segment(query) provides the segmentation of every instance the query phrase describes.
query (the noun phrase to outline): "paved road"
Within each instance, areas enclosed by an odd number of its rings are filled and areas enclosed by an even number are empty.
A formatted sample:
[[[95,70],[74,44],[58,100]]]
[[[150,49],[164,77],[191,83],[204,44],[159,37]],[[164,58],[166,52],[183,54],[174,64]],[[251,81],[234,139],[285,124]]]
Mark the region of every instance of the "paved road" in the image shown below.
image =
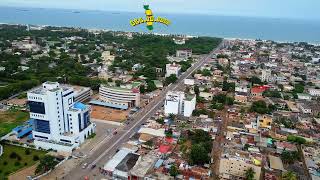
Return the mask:
[[[177,90],[176,89],[184,84],[184,80],[206,63],[207,61],[211,59],[212,55],[218,51],[222,47],[223,43],[222,43],[209,54],[197,62],[184,73],[180,76],[176,83],[170,85],[161,92],[159,96],[158,96],[139,112],[133,117],[134,120],[128,125],[122,128],[117,131],[118,133],[109,139],[107,139],[97,147],[96,146],[95,151],[92,151],[82,163],[88,163],[89,167],[85,169],[82,169],[81,165],[77,166],[66,175],[63,179],[73,180],[78,179],[84,179],[85,176],[87,176],[91,179],[99,179],[103,178],[98,171],[98,168],[91,170],[91,165],[96,164],[97,167],[101,167],[114,155],[116,151],[123,143],[127,142],[132,135],[134,135],[141,125],[149,118],[154,115],[157,110],[161,108],[165,99],[165,94],[169,91]]]

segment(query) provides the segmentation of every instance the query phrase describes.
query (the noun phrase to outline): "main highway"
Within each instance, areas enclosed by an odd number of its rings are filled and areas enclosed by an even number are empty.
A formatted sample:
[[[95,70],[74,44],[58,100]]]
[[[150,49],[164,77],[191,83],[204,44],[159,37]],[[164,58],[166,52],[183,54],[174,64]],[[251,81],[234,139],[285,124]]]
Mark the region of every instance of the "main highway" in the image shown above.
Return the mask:
[[[205,56],[200,60],[195,63],[184,73],[179,77],[176,83],[170,85],[161,91],[161,93],[156,97],[147,105],[134,115],[132,120],[129,124],[124,126],[117,130],[117,134],[113,135],[111,138],[107,138],[100,143],[84,158],[83,163],[88,163],[89,165],[87,168],[83,169],[81,165],[75,167],[65,175],[62,179],[72,180],[85,179],[86,176],[90,179],[98,179],[107,178],[102,176],[99,172],[99,167],[103,167],[104,164],[116,153],[117,149],[121,147],[124,143],[128,141],[130,137],[134,135],[142,124],[149,118],[155,114],[157,110],[161,109],[167,92],[176,90],[184,84],[184,80],[189,77],[192,73],[196,71],[208,61],[216,53],[221,49],[224,43],[223,44],[223,40],[215,49]],[[96,165],[96,168],[92,169],[91,168],[92,165]]]

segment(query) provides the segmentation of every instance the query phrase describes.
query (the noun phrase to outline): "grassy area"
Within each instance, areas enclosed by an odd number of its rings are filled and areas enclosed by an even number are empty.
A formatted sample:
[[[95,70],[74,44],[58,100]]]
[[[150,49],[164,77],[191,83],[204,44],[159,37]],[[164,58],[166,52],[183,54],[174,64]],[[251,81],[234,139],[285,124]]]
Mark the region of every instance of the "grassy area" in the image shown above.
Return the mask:
[[[0,136],[2,136],[8,133],[14,128],[19,125],[20,125],[25,121],[29,119],[29,114],[28,112],[24,112],[16,109],[11,109],[9,110],[4,112],[0,112]]]
[[[47,152],[30,149],[28,149],[16,146],[8,145],[3,145],[4,151],[3,155],[0,158],[0,179],[5,179],[10,173],[18,171],[20,169],[31,166],[38,162],[40,160],[39,159],[43,158],[46,153]]]

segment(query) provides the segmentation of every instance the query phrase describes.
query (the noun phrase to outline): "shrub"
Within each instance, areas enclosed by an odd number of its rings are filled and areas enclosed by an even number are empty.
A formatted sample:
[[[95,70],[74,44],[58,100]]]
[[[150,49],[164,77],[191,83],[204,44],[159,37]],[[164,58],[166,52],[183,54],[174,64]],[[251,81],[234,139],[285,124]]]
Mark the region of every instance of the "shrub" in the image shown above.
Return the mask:
[[[6,161],[4,161],[3,164],[5,166],[9,163]]]
[[[12,153],[8,156],[12,159],[18,158],[17,157],[17,153],[15,152],[10,152]]]
[[[20,161],[22,160],[21,156],[17,155],[17,160]]]
[[[25,161],[24,166],[27,166],[29,164],[26,162]]]
[[[35,155],[33,157],[33,161],[38,161],[39,160],[39,156]]]
[[[14,164],[14,166],[20,166],[22,164],[18,161],[17,160]]]
[[[26,149],[25,152],[26,155],[30,155],[31,153],[32,152],[28,149]]]

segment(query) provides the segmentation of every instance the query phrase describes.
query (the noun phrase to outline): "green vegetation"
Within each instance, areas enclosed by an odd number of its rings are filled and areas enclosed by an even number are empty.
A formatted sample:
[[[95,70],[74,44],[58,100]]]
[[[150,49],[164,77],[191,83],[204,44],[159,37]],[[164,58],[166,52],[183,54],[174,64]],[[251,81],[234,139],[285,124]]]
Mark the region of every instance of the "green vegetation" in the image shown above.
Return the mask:
[[[298,179],[295,173],[291,171],[288,171],[282,174],[282,180],[298,180]]]
[[[212,148],[212,141],[211,137],[209,133],[205,131],[197,129],[198,130],[193,131],[189,131],[189,139],[191,140],[192,144],[191,149],[188,155],[190,164],[193,165],[202,165],[208,163],[209,163],[210,159],[209,153],[210,155]]]
[[[291,164],[298,160],[300,160],[300,156],[298,152],[296,151],[288,151],[284,150],[281,154],[281,157],[282,161],[288,164]]]
[[[275,123],[284,125],[285,129],[286,128],[294,129],[295,127],[295,123],[294,123],[289,119],[284,117],[282,118],[277,119],[276,118]]]
[[[254,168],[250,168],[246,170],[245,174],[246,180],[254,180],[255,172],[253,169]]]
[[[248,80],[252,83],[252,85],[258,84],[259,85],[263,85],[264,84],[259,77],[253,76]]]
[[[217,94],[219,95],[215,95],[212,100],[211,108],[214,109],[220,110],[224,109],[224,106],[227,105],[233,105],[234,101],[234,98],[227,96],[223,94]]]
[[[294,89],[293,92],[298,93],[303,93],[304,91],[304,84],[300,83],[294,85]]]
[[[288,135],[287,137],[287,141],[296,143],[301,144],[305,144],[306,143],[306,139],[302,137],[292,135]]]
[[[33,159],[34,156],[36,156],[40,158],[40,159],[44,157],[46,153],[47,152],[35,150],[23,148],[21,147],[9,145],[3,145],[4,151],[4,152],[0,159],[0,168],[1,172],[0,173],[0,177],[1,179],[5,178],[10,174],[22,168],[31,166],[35,164],[39,159],[35,161]]]
[[[24,122],[29,119],[29,114],[26,112],[15,109],[10,109],[10,110],[2,112],[1,110],[0,113],[0,136],[2,136],[10,132],[11,132],[11,130],[17,126],[21,125]]]
[[[175,83],[176,82],[178,78],[177,79],[176,75],[172,74],[168,77],[166,77],[165,82],[166,85],[173,83]]]
[[[228,83],[227,81],[223,81],[222,91],[223,89],[223,91],[234,92],[235,90],[235,83]]]
[[[264,91],[262,95],[265,97],[271,97],[278,98],[282,98],[281,93],[279,91],[273,90],[268,90]]]
[[[261,100],[257,101],[256,101],[252,103],[250,110],[251,112],[255,112],[261,114],[265,114],[270,113],[276,108],[272,105],[267,105],[265,101]]]
[[[169,172],[170,176],[176,177],[179,173],[178,169],[175,164],[174,164],[170,166]]]
[[[93,138],[96,136],[96,133],[92,133],[92,134],[88,136],[88,139],[92,139]]]
[[[40,162],[37,167],[35,171],[35,174],[40,174],[48,171],[53,169],[59,162],[55,159],[55,157],[48,155],[44,156],[40,161]]]
[[[115,60],[109,69],[114,72],[117,66],[118,69],[131,71],[133,65],[139,63],[145,66],[143,68],[134,73],[134,78],[142,75],[149,80],[157,79],[158,75],[163,77],[164,73],[157,73],[156,68],[164,69],[168,62],[167,55],[174,55],[177,49],[192,49],[194,54],[207,54],[221,42],[221,38],[202,37],[189,39],[185,45],[178,45],[174,43],[171,36],[166,37],[147,34],[148,35],[135,34],[132,40],[115,32],[103,32],[98,36],[84,29],[65,28],[51,27],[47,27],[43,30],[27,31],[25,26],[13,25],[1,25],[0,38],[0,65],[7,69],[0,72],[0,82],[5,85],[0,87],[0,100],[10,97],[12,95],[29,89],[40,84],[45,81],[55,81],[91,87],[93,90],[97,90],[100,83],[105,81],[97,78],[96,73],[90,67],[82,64],[97,62],[97,65],[101,64],[101,52],[107,49],[103,46],[97,46],[107,44],[111,46],[110,52],[117,55]],[[7,53],[2,50],[10,48],[12,40],[21,40],[27,37],[32,37],[40,47],[50,46],[50,50],[47,55],[40,50],[37,52],[25,52],[15,49],[13,53]],[[191,59],[185,62],[181,62],[182,71],[187,70],[191,65],[192,61]],[[21,59],[27,59],[25,66],[30,68],[24,71],[20,68],[21,64]],[[81,37],[74,40],[66,40],[65,37]],[[20,51],[21,55],[12,54]]]

